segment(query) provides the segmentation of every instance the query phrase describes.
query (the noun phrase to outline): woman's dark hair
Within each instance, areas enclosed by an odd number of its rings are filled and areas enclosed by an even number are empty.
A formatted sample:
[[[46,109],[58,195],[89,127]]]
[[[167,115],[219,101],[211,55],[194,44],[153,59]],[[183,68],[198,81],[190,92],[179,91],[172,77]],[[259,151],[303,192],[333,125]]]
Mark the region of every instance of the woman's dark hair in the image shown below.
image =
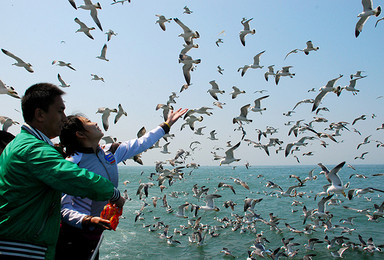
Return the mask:
[[[67,121],[65,122],[60,135],[60,139],[61,145],[65,148],[65,152],[66,156],[68,156],[72,155],[81,148],[81,144],[80,144],[76,135],[77,130],[78,131],[87,131],[84,127],[83,123],[80,118],[80,115],[69,115],[71,116],[67,116]]]
[[[22,106],[23,117],[26,123],[31,122],[34,118],[35,109],[40,108],[47,112],[50,105],[54,103],[56,97],[66,93],[53,84],[49,83],[39,83],[33,85],[27,89],[21,101]]]
[[[15,137],[14,135],[8,132],[4,131],[0,131],[0,155],[5,148],[8,143],[12,141]]]

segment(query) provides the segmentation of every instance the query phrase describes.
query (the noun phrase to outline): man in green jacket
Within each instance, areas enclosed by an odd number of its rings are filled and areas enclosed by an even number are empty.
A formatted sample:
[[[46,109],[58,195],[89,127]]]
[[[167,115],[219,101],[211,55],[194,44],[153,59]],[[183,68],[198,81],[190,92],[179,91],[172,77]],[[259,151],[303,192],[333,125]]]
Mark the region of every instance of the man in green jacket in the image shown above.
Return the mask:
[[[65,106],[61,96],[65,93],[54,85],[47,83],[34,84],[28,89],[22,99],[22,106],[23,116],[26,123],[22,127],[21,132],[6,147],[0,157],[0,259],[54,259],[56,242],[58,237],[60,222],[60,201],[62,193],[78,196],[82,196],[101,201],[110,200],[119,207],[124,206],[124,201],[119,192],[110,181],[85,169],[80,168],[75,164],[66,160],[62,156],[53,146],[51,139],[59,136],[66,117],[64,112]]]

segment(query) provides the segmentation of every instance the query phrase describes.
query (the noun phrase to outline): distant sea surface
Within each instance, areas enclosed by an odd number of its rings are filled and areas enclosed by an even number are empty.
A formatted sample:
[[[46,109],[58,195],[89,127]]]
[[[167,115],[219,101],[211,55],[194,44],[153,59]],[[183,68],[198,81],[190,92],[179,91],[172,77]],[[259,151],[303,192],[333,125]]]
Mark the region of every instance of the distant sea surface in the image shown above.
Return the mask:
[[[343,208],[343,205],[358,209],[369,209],[372,213],[375,209],[373,204],[382,205],[384,193],[379,192],[369,193],[349,200],[341,195],[334,195],[333,198],[340,199],[340,205],[327,205],[326,210],[333,214],[332,224],[356,229],[350,233],[342,234],[341,227],[324,233],[324,227],[317,227],[311,235],[293,233],[285,226],[285,222],[299,230],[304,230],[302,209],[304,205],[310,210],[316,209],[321,197],[314,200],[316,194],[322,191],[322,186],[328,183],[324,175],[319,175],[321,170],[319,166],[252,166],[248,169],[244,166],[228,166],[200,167],[196,169],[183,168],[184,175],[181,180],[177,180],[170,186],[165,182],[166,188],[161,192],[156,180],[158,176],[153,176],[153,180],[149,179],[151,173],[155,172],[154,167],[119,166],[120,175],[119,188],[122,193],[126,189],[131,200],[126,202],[123,211],[123,216],[116,231],[105,231],[100,251],[100,259],[231,259],[219,251],[227,247],[237,259],[246,259],[258,233],[262,232],[269,243],[265,243],[265,247],[273,252],[277,248],[282,246],[281,238],[295,238],[292,242],[299,243],[295,248],[300,250],[293,259],[302,259],[305,254],[315,254],[314,259],[332,259],[330,251],[337,251],[342,245],[337,245],[329,251],[326,247],[327,243],[315,244],[315,251],[305,249],[304,245],[311,238],[317,238],[323,242],[326,235],[331,239],[337,236],[343,235],[353,242],[360,244],[358,237],[359,233],[366,242],[371,236],[376,245],[384,245],[384,218],[379,218],[378,222],[368,221],[368,217],[361,213]],[[188,238],[194,232],[190,227],[181,231],[187,235],[173,234],[175,229],[180,230],[182,225],[188,227],[188,221],[196,219],[188,208],[185,214],[188,218],[180,218],[175,215],[180,205],[186,202],[205,206],[204,198],[198,199],[193,196],[192,188],[194,184],[209,188],[208,194],[215,193],[222,195],[214,202],[221,210],[217,212],[199,210],[197,217],[201,217],[201,224],[214,228],[220,235],[214,238],[208,233],[202,246],[189,242]],[[346,165],[338,173],[344,183],[351,182],[348,189],[371,187],[384,190],[384,176],[372,176],[373,174],[384,173],[384,165],[356,165],[354,170]],[[270,213],[282,219],[278,226],[283,232],[273,231],[265,224],[260,221],[254,221],[253,228],[247,228],[249,224],[243,224],[243,229],[232,230],[232,226],[221,228],[222,224],[217,220],[226,217],[234,221],[233,213],[244,217],[244,201],[245,197],[263,200],[255,206],[255,212],[268,222]],[[304,192],[303,197],[276,197],[276,190],[265,186],[268,180],[280,185],[283,190],[299,182],[294,178],[289,178],[290,174],[298,175],[303,181],[314,168],[314,175],[318,175],[318,179],[305,182],[305,186],[296,189],[297,193]],[[148,199],[144,196],[147,205],[143,210],[142,219],[135,221],[136,212],[145,204],[135,195],[140,182],[152,182],[156,185],[149,189]],[[351,248],[346,250],[343,256],[346,259],[384,259],[384,252],[370,253]],[[168,245],[166,240],[159,237],[163,229],[150,232],[146,225],[154,224],[160,221],[169,226],[168,234],[181,243],[176,245]],[[151,198],[156,196],[163,198],[165,194],[167,198],[168,204],[174,209],[173,213],[167,213],[159,198],[157,207],[153,206]],[[224,208],[223,202],[231,199],[237,204],[233,211],[229,208]],[[235,186],[236,195],[229,188],[217,188],[221,181]],[[230,177],[239,178],[249,185],[249,190],[235,183]],[[354,217],[354,225],[342,224],[340,219]],[[351,174],[363,174],[369,178],[357,178]],[[297,206],[292,205],[293,200],[297,201]],[[331,170],[335,165],[326,165]],[[310,219],[306,224],[314,224]]]

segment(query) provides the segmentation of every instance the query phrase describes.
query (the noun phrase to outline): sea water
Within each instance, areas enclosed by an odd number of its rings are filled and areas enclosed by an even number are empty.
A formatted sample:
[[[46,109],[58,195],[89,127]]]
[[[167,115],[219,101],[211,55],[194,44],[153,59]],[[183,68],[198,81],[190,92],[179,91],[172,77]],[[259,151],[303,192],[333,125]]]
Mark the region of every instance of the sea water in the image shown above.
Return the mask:
[[[374,211],[374,204],[382,205],[384,193],[379,192],[369,193],[349,200],[341,195],[333,196],[341,201],[341,205],[327,205],[326,209],[334,216],[331,220],[333,224],[355,229],[351,234],[342,234],[340,228],[325,232],[323,227],[316,228],[316,231],[309,235],[293,233],[284,225],[288,223],[296,229],[303,230],[306,224],[313,223],[309,218],[304,226],[303,205],[309,210],[316,209],[321,197],[315,199],[315,195],[323,190],[322,186],[328,183],[324,175],[319,175],[321,170],[319,166],[252,166],[248,169],[244,166],[200,167],[196,169],[184,168],[182,180],[175,180],[171,186],[166,182],[167,187],[161,192],[157,182],[157,176],[153,176],[153,180],[149,179],[151,173],[155,172],[154,167],[145,167],[123,166],[119,167],[120,176],[119,187],[122,193],[126,188],[131,200],[126,202],[123,211],[123,216],[116,231],[106,231],[100,250],[100,259],[226,259],[230,258],[219,251],[227,247],[235,258],[246,259],[256,237],[256,233],[262,232],[269,243],[265,243],[265,247],[273,252],[277,248],[282,246],[282,238],[295,238],[292,242],[299,243],[294,249],[300,249],[294,259],[300,259],[307,254],[316,254],[315,259],[327,259],[332,258],[330,251],[337,251],[342,245],[337,245],[329,251],[326,247],[327,243],[323,240],[326,235],[331,239],[336,236],[343,235],[353,242],[360,244],[358,237],[359,233],[365,241],[371,237],[376,245],[384,245],[384,219],[380,218],[377,222],[368,221],[368,217],[361,213],[343,208],[343,205],[358,209],[368,209]],[[212,227],[223,225],[216,220],[225,217],[234,219],[233,214],[244,216],[244,201],[245,197],[263,200],[255,206],[255,212],[268,221],[270,212],[281,219],[278,226],[283,232],[272,231],[270,227],[260,221],[256,221],[256,232],[246,229],[233,231],[231,226],[215,231],[221,235],[214,237],[207,235],[203,244],[190,243],[188,237],[195,231],[190,228],[182,230],[186,235],[173,234],[175,228],[181,230],[180,225],[188,226],[188,220],[195,220],[193,213],[187,208],[185,215],[189,218],[182,218],[175,216],[179,206],[186,202],[205,206],[204,196],[199,199],[193,196],[192,188],[194,184],[209,188],[208,194],[215,193],[222,195],[214,201],[221,211],[199,211],[197,217],[201,217],[201,224]],[[373,174],[384,173],[384,165],[358,165],[353,169],[345,165],[338,174],[344,183],[351,182],[348,189],[371,187],[384,190],[384,176],[372,176]],[[289,178],[290,174],[298,175],[303,181],[314,168],[314,175],[318,175],[318,179],[305,182],[305,186],[297,188],[297,192],[306,192],[302,197],[276,197],[276,190],[265,186],[268,180],[281,186],[283,190],[299,182],[294,178]],[[161,239],[159,235],[163,229],[151,232],[145,226],[160,221],[169,226],[169,234],[181,244],[168,245],[165,239]],[[136,214],[144,203],[136,194],[140,182],[151,182],[155,185],[149,189],[148,197],[142,197],[149,205],[143,209],[142,219],[135,221]],[[384,259],[384,252],[371,253],[348,249],[342,256],[347,259]],[[152,197],[162,197],[166,194],[168,203],[175,211],[168,213],[159,198],[157,208],[152,205]],[[325,242],[315,245],[315,251],[305,249],[304,245],[312,237]],[[233,210],[223,207],[223,201],[232,200],[237,204]],[[227,188],[217,188],[220,181],[234,186],[236,194]],[[249,185],[249,190],[235,183],[231,177],[241,179]],[[342,224],[340,219],[354,217],[354,225]],[[369,178],[350,177],[355,173],[363,174]],[[290,205],[295,199],[302,204],[295,206]],[[330,170],[335,166],[326,165]],[[177,198],[170,195],[177,194]]]

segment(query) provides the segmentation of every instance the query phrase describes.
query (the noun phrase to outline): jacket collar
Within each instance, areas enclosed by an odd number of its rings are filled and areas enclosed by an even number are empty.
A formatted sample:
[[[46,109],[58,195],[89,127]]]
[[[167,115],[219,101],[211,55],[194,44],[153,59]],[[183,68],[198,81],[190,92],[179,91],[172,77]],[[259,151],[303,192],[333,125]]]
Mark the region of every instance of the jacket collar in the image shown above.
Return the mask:
[[[25,130],[34,136],[38,139],[43,141],[49,144],[49,145],[54,146],[54,145],[50,139],[47,136],[37,129],[32,127],[26,123],[25,122],[21,128]]]

